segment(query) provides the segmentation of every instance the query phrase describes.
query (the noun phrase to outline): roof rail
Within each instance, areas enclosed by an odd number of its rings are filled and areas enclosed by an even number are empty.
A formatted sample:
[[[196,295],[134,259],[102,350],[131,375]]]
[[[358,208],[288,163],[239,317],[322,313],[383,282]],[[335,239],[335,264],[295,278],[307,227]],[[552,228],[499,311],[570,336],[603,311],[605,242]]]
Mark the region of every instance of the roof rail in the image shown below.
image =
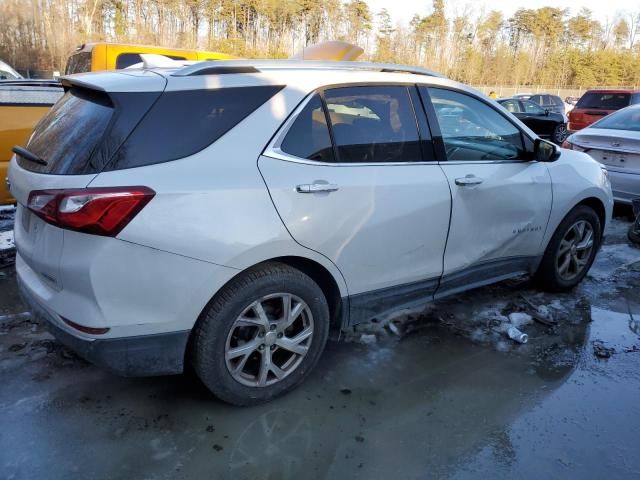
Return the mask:
[[[243,70],[252,68],[258,71],[272,69],[319,69],[342,70],[365,70],[383,72],[409,73],[413,74],[444,78],[442,74],[423,68],[397,64],[347,61],[319,61],[297,60],[224,60],[222,61],[205,61],[186,66],[174,72],[171,76],[188,76],[230,73],[245,73]]]

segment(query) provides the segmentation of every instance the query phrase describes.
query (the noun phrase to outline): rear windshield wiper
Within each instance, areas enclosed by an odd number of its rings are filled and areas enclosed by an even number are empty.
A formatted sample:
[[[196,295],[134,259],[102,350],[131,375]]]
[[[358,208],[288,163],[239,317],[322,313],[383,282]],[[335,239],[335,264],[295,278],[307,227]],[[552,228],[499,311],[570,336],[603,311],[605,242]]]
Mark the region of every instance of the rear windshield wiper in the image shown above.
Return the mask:
[[[40,165],[47,166],[49,163],[37,155],[22,147],[18,146],[14,146],[12,149],[13,152],[18,155],[29,161],[36,163]]]

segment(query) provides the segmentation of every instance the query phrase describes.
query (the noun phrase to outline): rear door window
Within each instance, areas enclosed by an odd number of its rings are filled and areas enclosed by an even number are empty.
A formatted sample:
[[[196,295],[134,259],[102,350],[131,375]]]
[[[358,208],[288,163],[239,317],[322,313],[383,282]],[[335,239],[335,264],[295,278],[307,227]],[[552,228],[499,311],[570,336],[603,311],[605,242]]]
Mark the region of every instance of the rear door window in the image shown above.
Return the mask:
[[[281,144],[280,149],[286,153],[301,158],[318,161],[327,162],[331,162],[335,161],[333,149],[325,114],[319,94],[315,94],[300,113],[295,120]]]
[[[408,162],[422,161],[422,156],[419,131],[408,88],[404,86],[355,86],[329,89],[324,92],[326,105],[339,162],[352,163]]]
[[[445,89],[435,88],[428,88],[428,92],[437,117],[446,151],[448,160],[455,161],[512,160],[525,157],[522,135],[518,128],[492,107],[476,98],[466,94]]]
[[[591,92],[587,92],[581,97],[576,106],[577,108],[588,109],[598,109],[615,110],[623,108],[629,105],[631,95],[628,93],[613,93]]]
[[[112,117],[114,109],[109,97],[105,94],[89,90],[74,88],[67,92],[41,120],[37,125],[27,146],[28,150],[46,161],[46,166],[35,163],[18,156],[18,162],[22,168],[37,172],[55,174],[83,174],[90,157],[102,139]]]

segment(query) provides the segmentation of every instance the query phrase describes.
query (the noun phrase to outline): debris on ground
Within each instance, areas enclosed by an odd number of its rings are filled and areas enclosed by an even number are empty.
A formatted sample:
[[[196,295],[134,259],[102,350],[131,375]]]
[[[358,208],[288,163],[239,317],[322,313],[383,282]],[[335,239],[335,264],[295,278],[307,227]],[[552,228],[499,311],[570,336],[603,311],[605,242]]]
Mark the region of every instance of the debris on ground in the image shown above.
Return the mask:
[[[597,340],[592,342],[594,355],[598,358],[605,359],[609,358],[616,353],[615,348],[605,346],[603,342]]]
[[[508,317],[511,324],[517,329],[521,329],[522,327],[533,323],[533,319],[531,315],[523,312],[514,312],[510,313]]]
[[[524,333],[514,326],[507,329],[507,336],[511,339],[518,343],[522,344],[526,344],[528,341],[528,335]]]
[[[377,343],[377,338],[375,334],[362,334],[360,338],[360,343],[367,345],[372,345]]]

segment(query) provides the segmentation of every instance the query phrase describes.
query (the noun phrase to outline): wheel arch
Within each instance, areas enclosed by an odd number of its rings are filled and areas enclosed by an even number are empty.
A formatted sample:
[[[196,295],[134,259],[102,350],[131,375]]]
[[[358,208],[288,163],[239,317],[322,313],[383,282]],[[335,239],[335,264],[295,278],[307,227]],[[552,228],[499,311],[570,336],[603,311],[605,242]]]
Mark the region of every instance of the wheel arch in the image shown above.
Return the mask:
[[[607,211],[604,202],[599,198],[595,196],[589,196],[575,202],[570,209],[568,209],[564,215],[557,220],[552,229],[548,230],[544,240],[542,252],[540,255],[540,260],[548,247],[557,229],[564,219],[577,207],[583,205],[592,208],[598,216],[601,225],[601,235],[604,235],[605,227],[606,229]],[[538,269],[536,264],[534,269]]]
[[[595,197],[587,197],[576,204],[572,208],[569,212],[570,212],[577,207],[582,205],[587,206],[593,209],[596,213],[600,221],[601,235],[604,235],[604,233],[607,221],[606,214],[606,209],[604,204],[599,198]]]
[[[348,313],[346,295],[343,297],[338,281],[326,267],[317,261],[302,256],[280,256],[265,260],[244,268],[231,278],[218,289],[202,309],[194,323],[185,349],[184,362],[184,370],[191,368],[189,359],[191,354],[195,327],[211,304],[224,291],[227,286],[240,276],[253,269],[269,263],[282,263],[303,272],[316,282],[325,295],[329,308],[331,330],[338,330],[344,325]]]

